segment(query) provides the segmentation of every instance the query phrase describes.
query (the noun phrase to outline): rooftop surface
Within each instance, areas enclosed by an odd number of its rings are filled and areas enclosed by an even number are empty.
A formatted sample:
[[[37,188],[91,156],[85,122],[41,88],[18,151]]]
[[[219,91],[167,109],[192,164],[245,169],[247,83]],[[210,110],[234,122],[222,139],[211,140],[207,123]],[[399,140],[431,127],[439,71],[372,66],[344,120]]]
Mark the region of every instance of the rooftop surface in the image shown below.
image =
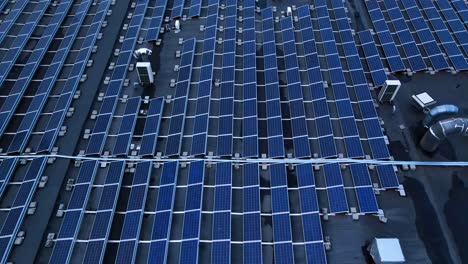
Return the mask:
[[[407,263],[468,263],[466,217],[467,207],[466,166],[419,166],[410,169],[400,164],[388,165],[384,161],[468,161],[467,138],[459,135],[448,137],[433,154],[419,148],[419,141],[427,130],[420,124],[426,115],[415,107],[410,96],[426,92],[440,104],[454,104],[460,109],[458,117],[466,116],[468,105],[467,51],[463,33],[454,29],[460,25],[466,30],[466,4],[462,1],[357,1],[319,0],[314,1],[158,0],[85,0],[35,1],[19,0],[0,3],[0,116],[0,262],[27,263],[163,262],[286,263],[364,263],[369,260],[365,247],[375,238],[398,238]],[[140,85],[134,51],[143,47],[152,51],[149,59],[155,76],[153,85]],[[398,79],[402,85],[392,104],[377,101],[384,79]],[[406,43],[394,16],[397,4],[413,42]],[[422,32],[429,33],[434,41],[424,42]],[[175,19],[180,20],[181,32],[174,30]],[[414,44],[416,55],[407,55]]]

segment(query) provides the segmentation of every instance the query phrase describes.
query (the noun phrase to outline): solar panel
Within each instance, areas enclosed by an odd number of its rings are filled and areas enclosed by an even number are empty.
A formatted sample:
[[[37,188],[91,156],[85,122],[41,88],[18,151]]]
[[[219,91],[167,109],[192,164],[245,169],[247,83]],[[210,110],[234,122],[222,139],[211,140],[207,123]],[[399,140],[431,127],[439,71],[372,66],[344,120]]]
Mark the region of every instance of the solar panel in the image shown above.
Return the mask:
[[[0,3],[0,11],[3,11],[4,8],[8,2],[9,1],[4,1]]]
[[[326,188],[328,196],[328,200],[330,208],[330,213],[344,213],[349,211],[348,205],[344,188],[344,186],[339,163],[331,163],[323,166],[326,183]]]
[[[87,204],[97,170],[98,165],[98,161],[89,160],[82,163],[79,174],[74,185],[70,200],[61,225],[60,231],[58,232],[57,239],[54,246],[51,257],[49,261],[51,263],[65,263],[70,261],[73,249]]]
[[[203,190],[203,183],[205,168],[205,163],[202,159],[202,161],[191,162],[190,164],[188,180],[186,191],[186,196],[184,216],[184,221],[182,233],[182,241],[180,249],[180,263],[188,263],[194,260],[198,259],[198,253],[199,247],[198,247],[200,235],[201,213]]]
[[[214,200],[215,201],[213,212],[213,225],[212,229],[213,239],[211,251],[211,257],[212,263],[225,263],[231,254],[230,248],[231,232],[231,202],[232,190],[231,192],[232,184],[232,162],[221,162],[216,165]]]
[[[321,36],[332,86],[335,98],[342,132],[346,148],[347,156],[351,158],[362,157],[365,155],[361,144],[359,135],[346,84],[332,28],[326,3],[325,1],[316,1],[316,7]],[[352,44],[342,48],[347,52],[346,57],[350,71],[358,69],[362,70],[362,66],[357,55],[357,50],[352,39],[350,40],[345,39],[346,43]],[[360,80],[365,79],[365,76],[362,78],[358,71],[352,74],[352,82],[356,83]],[[350,63],[353,59],[355,64]],[[355,60],[359,61],[356,64]],[[347,50],[348,48],[354,50]]]
[[[432,1],[424,0],[420,0],[419,2],[422,7],[423,12],[426,14],[427,19],[431,25],[442,46],[447,54],[450,61],[453,65],[456,70],[468,70],[468,64],[464,56],[459,48],[457,43],[455,42],[439,14]]]
[[[128,99],[125,110],[119,129],[117,137],[112,154],[112,155],[116,156],[121,155],[127,155],[136,123],[141,101],[141,97],[134,97]]]
[[[224,35],[223,42],[222,69],[220,91],[220,106],[218,122],[217,145],[217,156],[231,156],[233,151],[233,122],[234,100],[234,88],[235,66],[236,27],[237,19],[237,0],[227,0],[226,4],[225,13]]]
[[[451,3],[457,12],[457,13],[461,19],[464,23],[467,28],[468,26],[468,8],[464,0],[450,0]]]
[[[36,151],[37,152],[51,151],[59,132],[59,129],[62,125],[69,107],[89,58],[93,47],[95,43],[103,21],[112,1],[102,1],[99,5],[84,39],[76,60],[73,65],[71,72],[63,88],[60,92],[60,97],[59,97],[51,115]]]
[[[371,33],[369,30],[365,30],[358,33],[361,45],[364,52],[368,67],[369,67],[374,86],[381,86],[386,82],[387,78],[386,74],[383,68],[383,65],[380,59],[380,56]]]
[[[399,186],[399,181],[394,169],[392,165],[378,165],[380,166],[376,166],[378,175],[381,185],[381,187],[385,189],[394,188],[398,188]]]
[[[274,253],[275,263],[294,263],[292,240],[291,224],[288,193],[287,178],[285,164],[274,164],[270,166],[270,181],[271,187],[272,217],[274,248]]]
[[[213,70],[215,50],[215,44],[217,28],[218,14],[218,0],[210,0],[208,4],[207,25],[205,28],[204,41],[202,54],[202,62],[199,82],[198,85],[198,89],[196,109],[196,113],[194,121],[194,125],[191,148],[191,155],[204,155],[206,151],[210,105],[210,101],[213,79]]]
[[[153,162],[149,161],[137,163],[133,179],[127,205],[127,210],[122,228],[120,240],[116,258],[116,263],[133,263],[135,260],[140,233],[141,224],[143,217],[150,176]]]
[[[153,7],[153,11],[151,17],[150,24],[147,30],[146,37],[146,41],[154,41],[158,39],[159,34],[163,19],[168,0],[156,0],[155,6]]]
[[[258,164],[252,163],[243,165],[243,209],[243,263],[262,263],[262,246],[261,242],[262,240],[260,206],[260,191],[259,184],[260,186],[259,177]]]
[[[258,140],[257,97],[256,74],[256,61],[255,16],[255,3],[253,0],[249,0],[245,2],[243,22],[243,52],[242,56],[243,60],[243,107],[242,130],[243,157],[258,157]]]
[[[309,6],[302,6],[298,8],[298,14],[300,30],[302,37],[307,67],[307,71],[313,102],[312,102],[314,109],[317,130],[321,157],[333,157],[337,155],[332,126],[330,119],[329,113],[320,67],[312,26],[309,8]]]
[[[140,147],[139,154],[141,156],[149,155],[153,155],[155,150],[157,138],[158,137],[161,120],[162,113],[164,105],[164,100],[163,96],[158,98],[154,98],[150,100],[149,108],[147,114]]]
[[[466,55],[468,55],[468,33],[465,26],[456,13],[453,8],[450,4],[448,0],[439,0],[434,2],[438,7],[442,14],[444,18],[455,37],[458,41],[458,43],[462,48]]]
[[[0,62],[0,86],[3,84],[8,75],[8,74],[13,67],[18,57],[28,41],[28,40],[34,31],[35,28],[38,24],[46,10],[49,4],[50,0],[43,0],[37,3],[27,20],[14,39],[12,43],[3,57]],[[7,17],[0,25],[0,42],[2,42],[8,31],[15,21],[28,1],[18,1],[21,6],[19,9],[15,9],[10,12],[8,16],[14,16],[14,18]],[[25,65],[24,70],[29,68]],[[68,1],[64,2],[65,6]]]
[[[357,197],[360,210],[361,213],[374,213],[378,212],[378,207],[368,169],[366,164],[351,164],[350,167],[352,174],[354,184],[355,188],[355,192]]]
[[[297,158],[311,157],[311,152],[309,142],[308,132],[303,101],[302,89],[300,80],[299,67],[297,59],[294,35],[292,17],[287,17],[280,20],[283,41],[284,57],[288,89],[288,98],[291,117],[294,152],[294,156]]]
[[[174,205],[178,167],[178,161],[164,163],[159,184],[159,191],[154,218],[149,252],[148,263],[164,263],[167,257],[169,234],[170,234],[172,218],[172,212]]]
[[[268,157],[273,158],[280,157],[284,157],[284,151],[283,132],[281,111],[280,92],[279,88],[278,71],[274,29],[273,14],[272,8],[269,8],[262,10],[262,20],[264,41],[263,46],[263,50],[265,83],[267,118],[268,148]]]
[[[37,158],[32,160],[20,186],[16,196],[13,202],[0,230],[0,260],[2,263],[6,263],[10,252],[29,206],[43,172],[47,161],[46,156],[41,158]]]
[[[440,49],[437,44],[420,11],[419,8],[414,1],[410,0],[411,1],[401,1],[407,14],[410,19],[410,21],[414,28],[422,45],[430,60],[432,65],[435,70],[440,70],[447,69],[449,66],[442,54]]]
[[[0,164],[0,198],[2,198],[3,194],[14,171],[18,160],[18,158],[7,158],[9,159],[4,159]]]
[[[319,208],[313,172],[311,164],[301,164],[296,166],[296,172],[299,190],[300,205],[304,239],[307,263],[327,263],[319,212]]]
[[[92,225],[91,231],[84,256],[84,263],[100,263],[103,261],[105,250],[110,232],[112,221],[116,207],[119,194],[125,166],[125,161],[113,161],[115,162],[110,162],[103,187],[101,193],[98,206],[95,215],[95,219]]]
[[[15,1],[15,3],[8,13],[8,15],[4,18],[0,24],[0,43],[2,43],[5,38],[6,37],[8,32],[15,23],[19,16],[25,8],[29,1]],[[42,8],[45,3],[46,7],[50,1],[51,0],[44,0],[37,3],[36,6]],[[3,4],[5,4],[9,1],[3,1]]]
[[[184,41],[181,57],[181,63],[179,68],[177,85],[176,86],[175,96],[173,102],[173,107],[170,120],[169,129],[166,145],[165,155],[168,156],[179,155],[182,139],[182,135],[185,122],[185,115],[187,104],[188,94],[192,72],[192,66],[195,50],[196,41],[194,37]],[[177,106],[183,106],[181,107],[175,107]]]
[[[189,12],[189,17],[196,17],[200,15],[201,7],[201,0],[192,0],[190,5]],[[208,10],[209,9],[211,5],[209,2],[208,6]],[[218,6],[218,2],[215,3],[215,5]],[[207,25],[211,25],[209,24],[207,23]]]
[[[177,18],[182,16],[183,9],[184,5],[184,0],[175,0],[173,3],[171,14],[171,18]]]
[[[127,70],[129,66],[139,33],[139,30],[143,22],[148,3],[148,0],[139,0],[136,5],[133,15],[129,23],[129,28],[135,30],[127,30],[116,64],[103,99],[101,107],[97,116],[94,128],[91,134],[85,154],[86,155],[99,155],[103,150],[109,128],[112,121],[112,117],[116,107],[121,89],[123,85]]]
[[[392,36],[385,21],[384,17],[378,4],[376,0],[369,0],[365,1],[368,11],[369,15],[374,26],[375,31],[380,41],[382,47],[390,68],[391,72],[396,72],[404,70],[406,68],[403,62],[396,46],[392,38]]]
[[[50,64],[48,65],[47,70],[39,86],[35,92],[34,96],[25,114],[15,132],[7,151],[7,153],[22,152],[38,120],[42,110],[55,83],[68,55],[74,41],[86,16],[88,10],[91,5],[91,1],[82,1],[73,17],[73,19],[66,32]]]
[[[426,70],[427,67],[422,57],[416,44],[404,18],[402,13],[395,0],[383,0],[384,3],[391,22],[396,30],[396,34],[399,40],[408,61],[410,65],[412,71],[417,71]]]

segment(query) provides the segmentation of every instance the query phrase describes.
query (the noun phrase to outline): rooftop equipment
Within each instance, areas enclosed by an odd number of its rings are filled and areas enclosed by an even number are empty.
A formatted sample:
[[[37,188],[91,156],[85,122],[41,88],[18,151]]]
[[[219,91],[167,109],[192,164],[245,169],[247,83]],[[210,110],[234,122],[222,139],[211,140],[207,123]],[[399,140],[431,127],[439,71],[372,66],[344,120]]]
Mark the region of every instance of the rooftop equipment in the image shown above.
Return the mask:
[[[440,105],[435,107],[430,110],[423,121],[423,126],[427,128],[429,127],[439,119],[442,119],[443,115],[446,118],[451,115],[455,115],[459,113],[459,109],[457,106],[448,104],[446,105]]]
[[[150,62],[137,62],[136,68],[138,73],[139,81],[142,86],[149,86],[153,84],[154,83],[154,79],[152,70]]]
[[[425,92],[415,95],[412,96],[414,102],[416,107],[420,110],[427,111],[429,111],[430,108],[429,107],[436,104],[438,102],[432,98],[427,92]]]
[[[405,258],[402,251],[399,241],[399,239],[395,238],[375,238],[372,242],[368,249],[371,256],[376,264],[403,263],[405,262]]]
[[[401,82],[398,80],[386,80],[378,96],[379,101],[383,103],[384,102],[392,102],[397,94],[401,86]]]
[[[288,6],[287,9],[287,15],[288,17],[292,15],[292,8]]]
[[[181,21],[177,20],[175,22],[175,31],[173,32],[178,33],[180,32],[180,22]]]
[[[444,120],[440,121],[430,127],[429,129],[420,141],[420,145],[425,151],[429,152],[433,152],[437,149],[441,142],[445,140],[449,136],[453,134],[457,134],[461,135],[466,136],[468,135],[468,118],[451,118]]]

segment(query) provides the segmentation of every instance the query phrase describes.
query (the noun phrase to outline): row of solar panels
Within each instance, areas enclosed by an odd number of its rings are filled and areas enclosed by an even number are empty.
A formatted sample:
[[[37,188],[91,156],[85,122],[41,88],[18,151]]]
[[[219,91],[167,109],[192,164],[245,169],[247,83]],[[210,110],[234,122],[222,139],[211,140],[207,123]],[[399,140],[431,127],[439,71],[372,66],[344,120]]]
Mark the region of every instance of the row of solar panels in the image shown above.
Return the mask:
[[[376,0],[365,0],[366,5],[377,36],[379,40],[391,72],[396,72],[406,70],[406,66],[402,58],[406,58],[410,69],[415,72],[425,70],[430,66],[435,70],[445,70],[451,67],[458,71],[468,70],[468,32],[464,25],[468,9],[464,1],[456,1],[442,0],[438,1],[424,0],[410,0],[406,1],[384,0],[382,5]],[[373,80],[378,86],[383,81],[383,67],[381,61],[378,61],[378,51],[374,48],[375,44],[372,35],[367,31],[358,33]],[[400,54],[397,45],[402,47],[404,57]],[[391,32],[388,25],[392,25],[395,31]],[[382,11],[386,11],[388,17],[385,17]],[[431,63],[426,65],[425,58]]]

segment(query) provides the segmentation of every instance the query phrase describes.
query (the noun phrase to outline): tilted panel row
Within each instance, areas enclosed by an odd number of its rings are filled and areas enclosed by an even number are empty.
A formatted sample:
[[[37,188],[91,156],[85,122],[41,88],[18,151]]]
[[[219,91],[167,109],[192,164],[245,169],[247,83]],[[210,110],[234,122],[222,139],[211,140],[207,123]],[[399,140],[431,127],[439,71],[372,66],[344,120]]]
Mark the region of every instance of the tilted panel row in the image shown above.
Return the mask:
[[[455,36],[458,41],[458,44],[461,46],[465,53],[465,55],[468,55],[468,32],[465,26],[456,13],[453,8],[450,4],[448,0],[439,0],[434,2],[438,7],[442,14],[445,20],[448,24],[451,31]]]
[[[154,98],[150,100],[149,107],[147,114],[144,128],[140,147],[139,154],[140,156],[153,155],[156,147],[157,138],[159,133],[160,125],[162,117],[162,113],[164,105],[164,100],[163,96],[158,98]]]
[[[126,107],[121,122],[114,147],[111,155],[117,156],[122,155],[127,155],[135,127],[141,102],[141,97],[137,97],[129,98],[127,101]]]

